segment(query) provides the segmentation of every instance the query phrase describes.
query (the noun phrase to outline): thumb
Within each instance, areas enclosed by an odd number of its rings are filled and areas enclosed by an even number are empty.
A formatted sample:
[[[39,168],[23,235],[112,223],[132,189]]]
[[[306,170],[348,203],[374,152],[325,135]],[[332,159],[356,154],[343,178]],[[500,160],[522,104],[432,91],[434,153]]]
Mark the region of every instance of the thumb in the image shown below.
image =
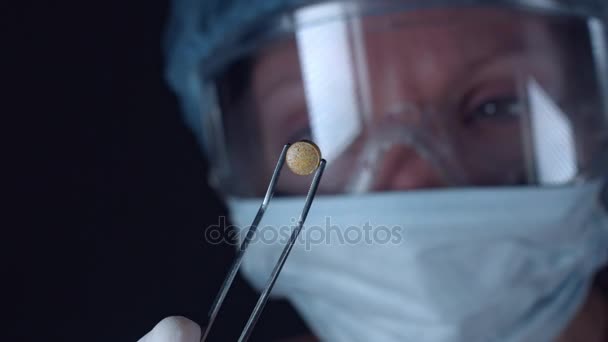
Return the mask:
[[[162,320],[147,334],[137,342],[200,342],[201,330],[198,324],[184,317],[175,316],[173,317],[168,317]]]

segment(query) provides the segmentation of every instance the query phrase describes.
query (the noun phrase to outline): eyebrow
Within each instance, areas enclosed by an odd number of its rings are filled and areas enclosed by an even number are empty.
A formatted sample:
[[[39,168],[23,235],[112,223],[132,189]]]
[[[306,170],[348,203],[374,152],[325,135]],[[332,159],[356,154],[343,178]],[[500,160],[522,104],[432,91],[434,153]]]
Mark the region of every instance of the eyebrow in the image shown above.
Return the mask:
[[[511,56],[514,54],[524,52],[529,49],[534,51],[535,47],[534,45],[530,46],[526,43],[523,34],[519,34],[515,33],[515,34],[510,35],[506,41],[504,40],[492,46],[483,53],[473,57],[463,63],[463,69],[468,70],[474,70],[489,63],[497,57],[504,56]]]

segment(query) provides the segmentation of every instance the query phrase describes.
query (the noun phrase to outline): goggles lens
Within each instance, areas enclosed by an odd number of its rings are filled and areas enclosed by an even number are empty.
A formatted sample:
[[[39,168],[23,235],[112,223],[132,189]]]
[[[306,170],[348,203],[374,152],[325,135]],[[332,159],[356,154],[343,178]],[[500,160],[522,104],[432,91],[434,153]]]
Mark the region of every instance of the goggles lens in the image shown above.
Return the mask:
[[[222,164],[221,185],[230,195],[257,196],[263,194],[284,143],[307,139],[317,143],[328,163],[319,193],[334,194],[446,187],[531,185],[561,185],[605,172],[599,164],[607,143],[606,114],[596,52],[588,20],[578,17],[553,16],[515,10],[479,8],[429,9],[368,15],[345,15],[344,6],[334,3],[300,10],[294,14],[297,30],[261,45],[249,54],[226,67],[215,78],[221,119],[215,129],[221,131],[222,140],[214,143],[225,151],[215,162]],[[311,180],[284,172],[277,188],[281,195],[304,195]],[[330,13],[331,20],[315,20],[321,13]]]

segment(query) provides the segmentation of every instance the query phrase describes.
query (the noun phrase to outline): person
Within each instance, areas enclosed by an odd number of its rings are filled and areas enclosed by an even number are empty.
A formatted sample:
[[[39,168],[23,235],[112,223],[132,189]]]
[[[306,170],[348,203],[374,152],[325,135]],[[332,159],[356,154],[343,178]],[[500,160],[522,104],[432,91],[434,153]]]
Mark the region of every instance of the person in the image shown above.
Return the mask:
[[[168,80],[181,99],[186,120],[197,136],[212,168],[210,180],[229,205],[231,218],[241,238],[256,212],[281,149],[287,143],[308,139],[317,143],[328,165],[300,240],[292,252],[273,290],[273,296],[288,299],[314,332],[314,339],[330,341],[575,341],[598,342],[608,340],[608,307],[601,272],[607,261],[608,231],[605,194],[608,138],[608,64],[605,22],[608,6],[601,1],[533,0],[355,1],[220,1],[176,0],[168,34]],[[254,288],[263,288],[299,211],[311,179],[283,172],[274,199],[244,260],[243,273]],[[196,341],[201,328],[182,318],[169,318],[152,330],[142,341]]]

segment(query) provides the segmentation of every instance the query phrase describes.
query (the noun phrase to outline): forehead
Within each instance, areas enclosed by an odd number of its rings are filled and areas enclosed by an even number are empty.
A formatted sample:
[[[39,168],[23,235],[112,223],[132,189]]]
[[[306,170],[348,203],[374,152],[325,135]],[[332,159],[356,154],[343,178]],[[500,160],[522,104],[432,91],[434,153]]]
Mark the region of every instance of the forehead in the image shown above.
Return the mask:
[[[399,59],[402,66],[423,70],[433,63],[447,69],[454,68],[465,68],[479,60],[492,56],[511,53],[534,44],[536,50],[551,47],[550,30],[550,19],[543,16],[516,11],[489,9],[444,9],[442,10],[428,10],[367,16],[360,19],[353,19],[361,33],[365,52],[369,62],[378,64],[389,59]],[[272,45],[266,46],[256,59],[253,72],[254,86],[262,90],[290,79],[301,79],[299,64],[299,52],[295,37],[290,37]],[[353,39],[352,32],[347,35],[347,39]]]

